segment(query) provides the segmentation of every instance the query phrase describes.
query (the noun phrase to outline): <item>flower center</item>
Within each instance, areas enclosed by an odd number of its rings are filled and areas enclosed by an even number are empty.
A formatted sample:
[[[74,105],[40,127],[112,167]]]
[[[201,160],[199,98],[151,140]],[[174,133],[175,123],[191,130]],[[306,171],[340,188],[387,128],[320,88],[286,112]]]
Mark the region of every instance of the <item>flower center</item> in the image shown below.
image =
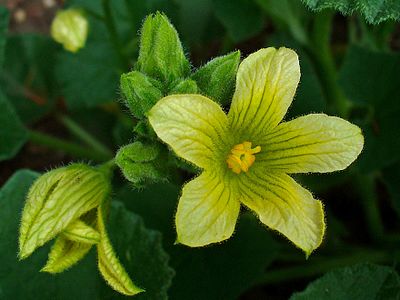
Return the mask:
[[[256,148],[251,148],[252,144],[251,142],[246,141],[236,145],[232,148],[230,153],[227,158],[226,162],[227,162],[228,166],[234,173],[239,174],[243,171],[246,173],[253,164],[255,160],[255,154],[261,152],[261,146],[254,147]]]

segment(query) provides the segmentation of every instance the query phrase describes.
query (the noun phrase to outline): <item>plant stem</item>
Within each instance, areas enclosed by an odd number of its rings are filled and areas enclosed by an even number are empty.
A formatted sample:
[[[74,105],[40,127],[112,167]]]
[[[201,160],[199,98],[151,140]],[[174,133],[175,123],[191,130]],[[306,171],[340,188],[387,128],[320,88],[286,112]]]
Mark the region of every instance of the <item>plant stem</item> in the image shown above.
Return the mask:
[[[380,213],[377,194],[375,188],[375,177],[372,175],[366,175],[358,174],[355,179],[356,188],[361,196],[361,203],[363,206],[367,225],[371,238],[376,241],[381,241],[383,238],[384,228]]]
[[[80,139],[94,150],[98,152],[108,156],[112,156],[112,152],[105,146],[101,143],[85,130],[78,124],[75,121],[68,117],[61,114],[58,118],[68,130],[78,138]]]
[[[125,70],[128,65],[128,62],[124,55],[122,51],[122,47],[116,27],[114,20],[111,13],[110,0],[102,0],[102,5],[104,17],[104,21],[110,36],[111,41],[118,56],[119,61],[121,70]]]
[[[262,285],[280,283],[297,279],[319,275],[329,271],[335,268],[342,267],[363,262],[372,262],[377,263],[392,262],[395,258],[394,256],[386,252],[377,250],[361,250],[354,253],[344,256],[332,258],[328,260],[316,259],[313,261],[311,258],[310,263],[297,266],[280,268],[276,270],[272,270],[268,272],[257,281],[254,285]],[[396,253],[396,258],[399,258],[399,253]]]
[[[316,14],[313,27],[312,41],[307,50],[313,54],[311,56],[314,60],[318,74],[321,80],[326,98],[330,107],[334,109],[339,116],[347,118],[350,110],[350,102],[347,100],[337,82],[337,73],[334,59],[331,50],[330,41],[333,17],[335,12],[326,10]]]
[[[70,155],[75,157],[87,159],[99,162],[103,162],[108,160],[112,158],[112,156],[97,152],[91,149],[88,149],[77,144],[60,139],[34,130],[29,130],[29,138],[32,143],[46,146],[49,148],[62,151]]]

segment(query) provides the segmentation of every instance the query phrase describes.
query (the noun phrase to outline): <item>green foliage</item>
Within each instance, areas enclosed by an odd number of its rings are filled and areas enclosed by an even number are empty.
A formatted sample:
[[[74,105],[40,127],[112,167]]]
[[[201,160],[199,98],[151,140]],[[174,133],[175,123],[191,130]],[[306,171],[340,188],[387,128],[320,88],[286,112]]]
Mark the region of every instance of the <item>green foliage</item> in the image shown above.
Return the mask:
[[[178,34],[166,16],[158,12],[155,14],[147,17],[143,25],[141,32],[140,49],[136,69],[150,76],[163,82],[165,87],[168,87],[174,80],[188,76],[190,69],[190,65],[184,53]]]
[[[56,43],[46,36],[32,33],[17,35],[12,35],[8,37],[6,46],[4,70],[0,74],[0,83],[4,89],[4,93],[7,95],[19,116],[24,123],[32,123],[43,117],[53,109],[56,101],[60,95],[60,91],[55,72],[56,57],[58,53],[58,48]]]
[[[96,265],[96,258],[91,253],[76,266],[56,276],[38,272],[45,262],[48,247],[44,247],[36,252],[25,262],[19,262],[16,255],[18,246],[17,235],[20,219],[15,217],[22,209],[28,188],[39,175],[31,171],[21,170],[14,175],[3,187],[0,191],[0,249],[0,298],[5,299],[54,299],[66,300],[71,299],[118,299],[123,298],[107,286],[99,276]],[[139,285],[146,287],[146,292],[136,297],[138,299],[166,299],[166,293],[170,285],[174,273],[168,264],[169,259],[162,246],[160,233],[145,228],[141,218],[125,209],[117,200],[112,206],[107,227],[111,240],[117,254],[131,276],[136,279]]]
[[[118,56],[108,39],[104,35],[98,36],[91,33],[107,32],[105,25],[90,17],[90,30],[88,39],[84,48],[75,54],[64,51],[58,57],[56,67],[56,74],[66,102],[71,109],[76,109],[95,106],[102,103],[110,102],[114,99],[117,88],[120,71],[118,67]]]
[[[137,141],[123,147],[117,152],[116,158],[116,163],[120,168],[125,178],[134,184],[134,186],[139,187],[149,183],[161,181],[165,181],[167,175],[165,163],[163,164],[162,157],[162,148],[157,144],[142,143],[142,142]]]
[[[375,52],[355,46],[350,48],[345,58],[340,74],[340,82],[346,95],[357,105],[361,105],[367,113],[367,119],[363,120],[361,124],[363,129],[366,143],[364,150],[358,162],[362,171],[373,171],[389,165],[400,159],[400,140],[398,137],[398,129],[400,126],[400,103],[398,100],[400,96],[399,88],[400,82],[400,55],[394,54]]]
[[[235,86],[235,80],[238,67],[240,60],[240,51],[236,51],[224,56],[215,58],[197,70],[192,76],[192,77],[197,83],[200,89],[201,93],[209,97],[215,101],[225,105],[229,103],[232,97]]]
[[[4,94],[0,90],[0,112],[1,110],[0,119],[0,161],[9,159],[16,155],[16,154],[26,141],[28,136],[25,128],[21,122],[14,109],[10,104],[8,100]]]
[[[301,0],[306,6],[315,11],[319,11],[328,8],[337,10],[345,15],[349,15],[355,12],[361,13],[365,17],[367,21],[373,24],[376,24],[389,19],[398,20],[400,19],[400,3],[396,0],[373,1],[363,0]]]
[[[243,0],[214,0],[214,7],[216,16],[226,28],[230,38],[235,42],[239,42],[250,38],[256,35],[262,30],[264,23],[261,11],[259,10],[257,6],[253,1]]]
[[[353,266],[335,270],[328,273],[319,279],[311,283],[303,292],[294,294],[290,300],[298,300],[319,299],[330,300],[339,299],[346,300],[399,299],[400,295],[400,278],[397,272],[393,268],[370,264],[360,264]]]

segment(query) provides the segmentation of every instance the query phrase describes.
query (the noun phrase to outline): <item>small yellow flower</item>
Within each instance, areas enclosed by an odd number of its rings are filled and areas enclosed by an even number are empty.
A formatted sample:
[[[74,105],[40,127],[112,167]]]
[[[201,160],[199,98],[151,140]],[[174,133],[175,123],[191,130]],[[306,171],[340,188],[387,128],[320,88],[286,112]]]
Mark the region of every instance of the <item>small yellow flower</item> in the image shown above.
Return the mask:
[[[71,52],[76,52],[80,49],[85,46],[86,41],[88,33],[88,28],[89,26],[88,21],[82,11],[78,9],[69,9],[67,10],[62,10],[58,12],[51,25],[51,35],[54,40],[63,45],[65,49]]]
[[[340,118],[319,114],[311,114],[286,122],[281,122],[294,96],[300,77],[300,69],[297,54],[288,48],[266,48],[251,54],[240,64],[237,76],[236,89],[228,115],[213,101],[201,95],[173,95],[161,99],[150,111],[149,120],[159,138],[168,144],[178,155],[203,169],[202,174],[184,186],[176,214],[177,242],[194,247],[222,241],[232,236],[238,216],[241,203],[254,211],[265,225],[280,232],[308,255],[321,244],[325,229],[323,208],[321,202],[313,198],[312,194],[293,180],[288,174],[316,172],[323,173],[345,169],[356,159],[363,147],[363,138],[360,128]]]

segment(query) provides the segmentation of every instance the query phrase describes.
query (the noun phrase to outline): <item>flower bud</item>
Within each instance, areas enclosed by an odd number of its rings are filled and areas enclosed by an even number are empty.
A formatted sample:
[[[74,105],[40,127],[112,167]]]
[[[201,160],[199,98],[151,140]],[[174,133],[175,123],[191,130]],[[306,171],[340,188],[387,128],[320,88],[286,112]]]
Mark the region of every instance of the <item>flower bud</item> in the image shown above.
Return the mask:
[[[85,45],[88,33],[88,22],[84,14],[81,10],[77,9],[69,9],[67,10],[59,11],[53,21],[51,27],[51,35],[53,39],[63,45],[65,49],[72,52],[76,52]]]
[[[82,164],[73,164],[66,167],[53,170],[39,177],[32,186],[28,194],[26,203],[23,211],[20,230],[19,243],[19,255],[21,259],[25,258],[31,254],[34,250],[53,238],[61,232],[68,228],[82,216],[91,210],[99,206],[110,194],[111,189],[109,179],[105,173],[99,169]]]
[[[165,180],[166,176],[166,172],[165,159],[161,158],[161,148],[156,144],[145,144],[138,141],[123,147],[118,151],[116,157],[116,163],[120,168],[125,178],[131,182],[137,187],[141,187],[147,183],[152,183]]]
[[[137,64],[137,70],[164,83],[166,88],[175,80],[179,78],[184,78],[190,74],[190,64],[186,57],[177,32],[166,16],[163,14],[158,12],[148,16],[144,22],[141,32],[140,49]]]

